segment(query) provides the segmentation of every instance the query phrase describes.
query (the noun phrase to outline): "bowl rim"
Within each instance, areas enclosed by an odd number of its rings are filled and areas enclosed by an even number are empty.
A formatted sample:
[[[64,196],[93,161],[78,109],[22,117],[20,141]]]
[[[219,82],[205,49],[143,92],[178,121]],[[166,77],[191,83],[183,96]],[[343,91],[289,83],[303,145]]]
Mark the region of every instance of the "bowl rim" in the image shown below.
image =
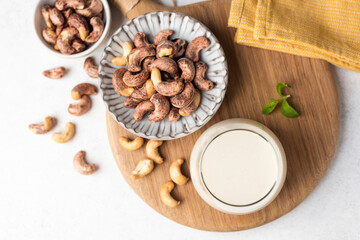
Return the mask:
[[[215,115],[220,108],[222,104],[226,94],[228,85],[228,68],[227,59],[224,51],[219,41],[216,36],[207,26],[197,19],[182,13],[171,11],[153,11],[138,16],[128,21],[117,29],[109,39],[105,47],[100,61],[99,68],[99,76],[98,81],[100,88],[101,96],[106,107],[108,112],[117,123],[128,131],[136,135],[147,139],[164,140],[172,140],[184,137],[189,135],[197,131],[207,124]],[[151,135],[147,135],[142,132],[136,132],[131,128],[126,127],[124,123],[120,121],[118,121],[116,115],[110,110],[110,106],[104,98],[104,90],[102,86],[102,79],[103,77],[102,72],[104,67],[103,62],[107,53],[105,49],[109,47],[113,40],[113,37],[120,33],[124,27],[128,25],[134,21],[145,16],[155,14],[172,14],[179,15],[183,17],[187,17],[193,21],[199,24],[205,31],[210,32],[214,39],[215,43],[219,44],[219,50],[224,58],[224,69],[226,73],[223,78],[225,87],[222,91],[221,96],[221,101],[217,103],[212,114],[208,114],[209,117],[200,125],[197,125],[188,132],[187,133],[183,132],[176,134],[173,138],[171,135],[159,137]]]
[[[41,26],[37,26],[36,19],[37,14],[41,10],[41,6],[45,4],[46,0],[38,0],[38,2],[36,5],[33,19],[34,25],[34,30],[36,35],[42,46],[56,56],[60,56],[60,57],[68,59],[72,59],[84,57],[89,55],[95,51],[104,41],[109,33],[111,25],[111,13],[109,5],[107,0],[101,0],[101,1],[103,5],[103,10],[105,13],[105,27],[102,35],[98,41],[96,42],[90,47],[84,51],[77,53],[68,55],[60,53],[60,52],[50,48],[47,44],[40,33],[40,36],[37,30]]]

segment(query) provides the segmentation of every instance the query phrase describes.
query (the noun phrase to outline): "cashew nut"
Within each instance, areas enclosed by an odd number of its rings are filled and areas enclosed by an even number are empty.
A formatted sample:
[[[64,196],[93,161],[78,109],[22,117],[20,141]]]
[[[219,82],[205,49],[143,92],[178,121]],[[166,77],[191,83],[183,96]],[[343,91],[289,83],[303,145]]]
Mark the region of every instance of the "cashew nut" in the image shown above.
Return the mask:
[[[159,153],[158,148],[159,147],[163,144],[163,141],[161,140],[155,140],[151,139],[147,142],[146,149],[146,153],[147,157],[153,160],[158,164],[159,164],[163,163],[163,159]]]
[[[173,58],[176,52],[176,45],[174,42],[167,40],[163,40],[157,45],[156,50],[156,56],[157,58],[166,57]]]
[[[183,91],[184,87],[184,85],[181,79],[168,82],[163,82],[161,78],[161,74],[159,69],[157,68],[153,68],[151,74],[151,80],[154,86],[155,90],[159,93],[164,96],[174,96],[178,94]]]
[[[115,71],[112,78],[112,84],[116,93],[120,94],[122,96],[129,97],[134,90],[134,88],[127,86],[123,81],[123,76],[127,70],[123,68],[120,68]]]
[[[130,97],[138,100],[142,101],[150,99],[152,95],[156,93],[156,91],[151,80],[150,79],[145,82],[145,84],[140,88],[136,89],[132,92]]]
[[[73,40],[71,45],[75,50],[75,52],[82,52],[84,49],[85,51],[86,45],[83,41],[78,38],[77,38]]]
[[[138,149],[143,145],[144,141],[144,139],[140,137],[136,137],[135,139],[131,141],[127,138],[123,136],[119,138],[119,142],[122,147],[129,151],[134,151]]]
[[[207,65],[203,62],[197,62],[195,65],[196,69],[196,73],[195,77],[193,81],[195,86],[199,89],[203,91],[208,91],[212,89],[213,89],[214,85],[213,82],[205,78],[205,73],[207,70]]]
[[[96,170],[96,168],[97,168],[95,164],[88,164],[85,159],[86,152],[84,151],[79,151],[74,157],[73,161],[73,165],[76,171],[80,173],[80,174],[87,175],[93,174]]]
[[[133,117],[135,121],[141,121],[146,112],[151,111],[153,111],[155,108],[154,104],[149,100],[147,100],[142,102],[137,105],[134,111]]]
[[[84,63],[84,69],[88,76],[92,77],[93,78],[98,78],[98,66],[95,65],[94,60],[92,57],[88,57],[88,59],[87,57]]]
[[[187,46],[187,42],[183,39],[176,39],[172,41],[174,42],[176,47],[176,51],[174,57],[172,58],[178,58],[183,57],[184,54]]]
[[[55,0],[54,3],[55,7],[59,10],[61,11],[66,9],[68,8],[79,9],[83,9],[85,7],[85,3],[84,0]]]
[[[66,122],[65,128],[63,132],[57,132],[53,133],[52,138],[55,142],[60,143],[65,143],[71,140],[73,137],[75,133],[75,126],[73,123],[69,122],[67,124]]]
[[[179,110],[179,114],[182,116],[187,116],[195,112],[198,107],[200,103],[201,97],[200,92],[197,90],[195,90],[195,94],[193,102],[189,105]]]
[[[194,39],[189,43],[187,48],[185,52],[185,56],[194,62],[198,62],[199,60],[199,52],[210,45],[210,41],[205,37],[201,36]]]
[[[177,122],[180,118],[181,117],[179,113],[179,109],[174,107],[172,107],[168,115],[168,121],[171,122]]]
[[[181,173],[181,166],[184,162],[184,160],[182,159],[178,159],[172,163],[170,167],[170,176],[173,182],[174,182],[178,185],[182,185],[186,184],[189,178],[185,176]]]
[[[48,28],[43,29],[42,34],[43,37],[46,42],[53,44],[55,44],[58,36],[57,36],[56,32],[52,29],[47,27]]]
[[[93,43],[99,40],[103,33],[104,29],[104,24],[102,20],[98,17],[92,17],[90,20],[90,24],[92,27],[93,31],[86,37],[85,42],[88,43]]]
[[[149,114],[148,119],[152,122],[158,122],[162,120],[168,115],[170,108],[170,104],[167,98],[164,96],[158,93],[155,93],[150,99],[150,101],[154,104],[155,108],[155,110],[151,113]]]
[[[180,201],[175,200],[170,194],[173,189],[174,189],[175,185],[170,179],[168,182],[164,183],[162,187],[161,186],[160,195],[161,199],[164,204],[170,207],[175,207],[179,205],[180,203]]]
[[[153,62],[154,62],[156,58],[152,56],[151,57],[147,57],[143,60],[142,64],[142,68],[143,70],[148,71],[150,72],[151,70],[151,66]]]
[[[75,28],[71,27],[68,27],[64,28],[58,37],[56,43],[56,45],[59,49],[61,53],[66,54],[68,55],[73,53],[75,50],[71,45],[71,41],[75,38],[78,33],[78,32]]]
[[[194,99],[195,93],[195,89],[192,83],[190,82],[189,82],[185,84],[185,87],[183,91],[179,94],[175,96],[170,98],[170,101],[173,106],[179,108],[183,108],[191,104]]]
[[[142,32],[137,32],[134,37],[133,41],[136,48],[149,47],[153,47],[153,44],[149,43],[148,38],[146,34]]]
[[[64,10],[63,9],[62,13],[64,17],[66,20],[66,22],[69,17],[74,11],[74,9],[72,8],[68,8]]]
[[[153,41],[155,45],[157,45],[164,40],[167,40],[173,33],[173,31],[169,29],[168,29],[160,31],[156,34]]]
[[[78,100],[84,95],[95,95],[97,94],[97,90],[95,86],[89,83],[82,83],[77,85],[72,89],[71,94],[71,95],[74,100]]]
[[[62,26],[64,24],[65,20],[61,12],[56,8],[52,8],[51,10],[50,8],[49,16],[52,23],[57,26]]]
[[[72,13],[68,19],[67,24],[70,26],[68,27],[72,27],[76,28],[79,33],[80,38],[83,42],[86,39],[89,33],[89,28],[88,23],[85,18],[76,13]]]
[[[150,159],[144,158],[145,159],[141,159],[137,165],[134,171],[132,171],[132,173],[131,177],[133,180],[141,178],[147,175],[153,170],[154,166],[154,161]]]
[[[31,124],[28,126],[31,131],[37,134],[44,134],[48,132],[54,127],[56,123],[56,119],[50,116],[47,116],[42,123],[36,124]]]
[[[98,15],[102,12],[103,8],[103,5],[101,1],[99,0],[87,0],[85,8],[81,9],[79,9],[79,8],[75,11],[79,14],[86,17],[90,18]]]
[[[132,43],[130,42],[124,42],[123,47],[123,55],[118,57],[113,58],[112,61],[113,64],[118,66],[122,66],[126,65],[126,59],[128,55],[131,51],[134,48]]]
[[[44,5],[41,9],[41,13],[45,21],[47,28],[52,29],[52,30],[56,28],[55,27],[53,23],[51,22],[50,15],[51,6],[49,5]]]
[[[58,27],[57,25],[55,32],[57,36],[60,35],[60,34],[62,31],[64,27],[64,25],[59,25]]]
[[[91,106],[91,100],[89,96],[87,95],[83,95],[81,98],[79,103],[77,104],[70,104],[68,108],[68,112],[73,115],[78,116],[80,116],[86,113],[90,110]]]
[[[178,72],[178,67],[176,62],[172,59],[165,57],[161,58],[159,58],[154,61],[151,66],[152,70],[153,68],[157,68],[161,71],[168,72],[173,78]]]
[[[133,48],[127,56],[127,63],[126,63],[128,70],[132,72],[136,72],[141,71],[141,64],[143,60],[147,57],[155,56],[156,52],[154,48],[152,47],[143,47],[139,48]]]
[[[66,73],[66,69],[63,67],[55,67],[57,68],[53,68],[48,70],[43,71],[43,75],[46,77],[53,79],[58,79],[62,78],[65,74]]]
[[[130,71],[125,72],[124,77],[123,75],[123,80],[126,85],[130,87],[139,87],[143,85],[149,77],[149,72],[144,70],[138,73],[134,73]]]
[[[126,108],[136,108],[136,107],[140,102],[139,100],[131,98],[127,98],[123,103]]]
[[[195,68],[194,64],[190,59],[186,58],[182,58],[177,61],[178,65],[182,72],[181,78],[182,78],[186,81],[184,82],[189,82],[193,80],[195,76]]]

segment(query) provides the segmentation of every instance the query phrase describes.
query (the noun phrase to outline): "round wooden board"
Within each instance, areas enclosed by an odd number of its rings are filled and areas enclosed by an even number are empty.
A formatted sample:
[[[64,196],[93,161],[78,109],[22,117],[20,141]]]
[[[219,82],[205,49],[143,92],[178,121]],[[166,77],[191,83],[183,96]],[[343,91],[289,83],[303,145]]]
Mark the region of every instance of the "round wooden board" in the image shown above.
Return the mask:
[[[326,61],[306,58],[272,51],[237,45],[233,42],[234,30],[226,27],[230,4],[230,0],[215,2],[205,2],[174,9],[169,9],[147,1],[142,1],[131,11],[127,15],[128,19],[144,13],[159,10],[175,10],[197,18],[210,28],[218,38],[224,49],[229,64],[229,85],[225,99],[220,109],[213,119],[200,130],[184,138],[165,142],[160,150],[165,159],[164,163],[156,166],[153,172],[144,178],[136,181],[130,179],[130,175],[139,160],[145,156],[145,146],[134,152],[125,151],[118,143],[119,136],[136,137],[118,125],[107,112],[107,127],[110,144],[116,161],[126,181],[143,200],[154,209],[163,215],[181,224],[197,229],[213,231],[233,231],[253,228],[269,222],[285,214],[302,202],[317,185],[329,166],[336,149],[339,129],[339,108],[337,91],[330,66]],[[239,117],[252,119],[260,122],[267,126],[278,136],[284,147],[286,153],[288,165],[287,177],[283,189],[279,195],[272,203],[262,210],[249,215],[231,215],[222,213],[212,208],[201,199],[195,190],[191,181],[183,186],[176,186],[172,195],[182,203],[176,208],[169,208],[160,201],[159,191],[163,183],[170,179],[169,170],[170,163],[178,158],[184,158],[187,164],[183,167],[184,173],[189,176],[189,159],[194,144],[203,131],[215,123],[226,119]],[[275,84],[280,81],[290,84],[292,88],[285,91],[291,95],[290,103],[300,112],[300,117],[293,119],[289,119],[283,116],[279,109],[269,116],[262,115],[261,110],[271,97],[276,97]]]

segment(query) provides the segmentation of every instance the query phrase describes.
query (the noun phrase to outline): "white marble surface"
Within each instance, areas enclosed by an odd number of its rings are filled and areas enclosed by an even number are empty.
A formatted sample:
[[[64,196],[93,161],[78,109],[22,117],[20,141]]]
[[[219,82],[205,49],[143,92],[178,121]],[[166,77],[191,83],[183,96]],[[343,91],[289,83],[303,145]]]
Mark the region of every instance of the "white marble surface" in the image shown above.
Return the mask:
[[[304,202],[288,214],[275,221],[255,229],[240,232],[226,233],[216,233],[200,231],[179,225],[158,214],[139,199],[124,181],[113,159],[106,135],[104,106],[99,95],[94,97],[92,110],[84,117],[73,117],[67,113],[67,106],[71,102],[70,91],[75,84],[85,81],[96,82],[85,75],[82,68],[83,59],[71,60],[62,59],[48,53],[35,36],[33,26],[33,13],[36,0],[26,1],[0,1],[0,54],[1,83],[0,102],[0,239],[126,239],[245,239],[272,239],[276,240],[319,239],[335,240],[342,239],[360,239],[360,117],[360,74],[337,68],[333,68],[339,90],[341,110],[341,131],[338,148],[336,155],[329,170],[319,185]],[[26,128],[29,123],[39,121],[47,114],[56,116],[59,121],[55,130],[60,131],[66,121],[75,121],[78,131],[71,143],[60,145],[51,141],[51,134],[36,137]],[[80,149],[88,150],[88,160],[99,165],[99,170],[92,176],[82,176],[72,168],[72,156]],[[71,70],[62,80],[52,80],[44,78],[41,74],[42,70],[63,64]],[[114,8],[112,32],[122,24],[123,18]],[[178,4],[186,4],[193,1],[179,1]],[[98,60],[100,56],[101,48],[95,54]],[[172,1],[166,0],[167,5]]]

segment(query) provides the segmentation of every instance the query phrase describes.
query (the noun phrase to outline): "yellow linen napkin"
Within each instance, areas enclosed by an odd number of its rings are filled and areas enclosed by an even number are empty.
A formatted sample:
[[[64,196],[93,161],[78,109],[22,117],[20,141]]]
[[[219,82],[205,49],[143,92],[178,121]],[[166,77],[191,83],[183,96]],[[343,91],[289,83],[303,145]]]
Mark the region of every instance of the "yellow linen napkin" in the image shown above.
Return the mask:
[[[230,14],[228,25],[237,29],[235,37],[235,41],[241,44],[285,52],[308,57],[324,59],[340,67],[360,72],[360,0],[233,0],[231,6]]]

